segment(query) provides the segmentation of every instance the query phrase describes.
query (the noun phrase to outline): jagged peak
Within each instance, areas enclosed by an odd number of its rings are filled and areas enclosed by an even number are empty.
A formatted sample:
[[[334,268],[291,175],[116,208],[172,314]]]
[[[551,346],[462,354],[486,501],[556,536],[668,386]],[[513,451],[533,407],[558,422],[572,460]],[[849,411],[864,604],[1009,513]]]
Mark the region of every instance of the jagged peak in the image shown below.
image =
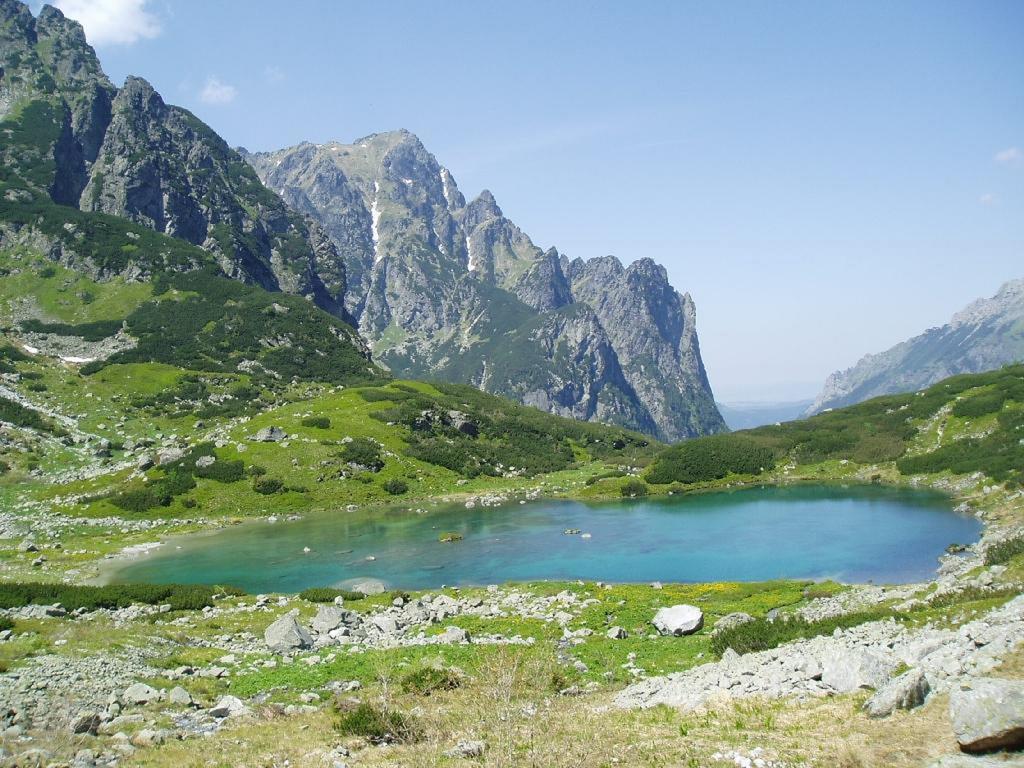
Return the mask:
[[[485,189],[472,201],[469,203],[468,207],[473,210],[477,218],[500,218],[504,215],[497,203],[495,198],[489,190]]]
[[[18,29],[28,43],[32,44],[36,42],[36,28],[35,20],[29,7],[18,0],[0,0],[0,20],[5,28],[10,25]]]

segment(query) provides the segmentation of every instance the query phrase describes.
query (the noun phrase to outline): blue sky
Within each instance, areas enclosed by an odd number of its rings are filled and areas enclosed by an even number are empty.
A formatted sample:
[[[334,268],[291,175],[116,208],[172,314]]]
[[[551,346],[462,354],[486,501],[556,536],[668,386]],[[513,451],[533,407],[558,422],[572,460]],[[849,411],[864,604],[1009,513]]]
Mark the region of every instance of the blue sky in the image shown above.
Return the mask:
[[[675,286],[694,295],[704,360],[719,400],[759,400],[812,396],[828,373],[944,321],[963,305],[1024,272],[1024,6],[1021,2],[614,2],[425,2],[61,0],[67,14],[82,20],[112,80],[134,73],[148,78],[168,101],[189,107],[233,144],[259,151],[309,141],[344,140],[399,127],[411,129],[453,174],[467,198],[488,187],[508,215],[540,245],[585,258],[611,253],[628,262],[647,255],[666,265]]]

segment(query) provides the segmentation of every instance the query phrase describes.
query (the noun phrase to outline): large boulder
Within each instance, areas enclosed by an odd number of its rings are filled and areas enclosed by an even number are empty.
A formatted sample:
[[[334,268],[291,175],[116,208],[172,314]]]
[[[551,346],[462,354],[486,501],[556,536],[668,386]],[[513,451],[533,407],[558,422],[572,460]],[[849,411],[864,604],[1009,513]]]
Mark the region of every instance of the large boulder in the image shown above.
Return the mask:
[[[249,714],[250,710],[248,706],[237,697],[229,695],[225,695],[220,697],[216,703],[207,711],[211,716],[216,718],[237,717],[243,716]]]
[[[281,617],[266,628],[264,635],[266,644],[270,650],[279,653],[284,653],[300,649],[312,647],[312,639],[306,629],[299,624],[296,618],[297,612],[293,611]]]
[[[330,605],[320,607],[316,615],[311,622],[311,627],[313,631],[319,634],[325,634],[341,626],[348,611],[338,606]]]
[[[284,430],[277,426],[270,426],[260,430],[252,436],[252,440],[259,442],[278,442],[284,440],[287,436]]]
[[[865,704],[865,710],[870,717],[876,718],[889,716],[897,709],[912,709],[923,704],[930,691],[930,687],[923,671],[919,669],[912,669],[884,684]]]
[[[894,667],[893,663],[871,652],[860,649],[838,649],[822,659],[822,682],[839,693],[848,693],[867,688],[879,689],[888,681]]]
[[[122,700],[127,704],[144,705],[159,698],[159,691],[152,687],[146,684],[137,682],[129,686],[122,695]]]
[[[1024,747],[1024,682],[989,678],[976,680],[951,692],[949,704],[949,709],[955,735],[963,752],[982,752],[998,749],[1015,749]]]
[[[711,635],[714,636],[725,630],[730,629],[754,621],[754,617],[744,612],[735,612],[723,616],[715,622],[714,626],[711,631]]]
[[[654,617],[652,622],[661,634],[679,636],[692,634],[698,631],[703,627],[704,619],[703,612],[695,606],[684,604],[680,604],[669,607],[661,608]]]

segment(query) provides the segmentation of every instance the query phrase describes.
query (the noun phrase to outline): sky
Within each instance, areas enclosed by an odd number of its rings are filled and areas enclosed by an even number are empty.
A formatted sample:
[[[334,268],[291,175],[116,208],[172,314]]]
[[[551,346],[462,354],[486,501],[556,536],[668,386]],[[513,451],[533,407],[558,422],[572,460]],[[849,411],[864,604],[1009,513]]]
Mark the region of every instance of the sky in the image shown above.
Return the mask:
[[[115,84],[131,73],[147,78],[169,102],[188,107],[234,145],[264,151],[309,141],[348,141],[378,131],[409,128],[453,175],[467,199],[489,188],[503,209],[538,244],[583,259],[613,253],[626,263],[647,256],[666,266],[673,284],[695,299],[703,358],[716,396],[723,402],[812,398],[829,373],[948,320],[954,312],[1024,271],[1024,2],[986,0],[875,2],[533,2],[350,2],[346,0],[57,0],[66,14],[81,21]]]

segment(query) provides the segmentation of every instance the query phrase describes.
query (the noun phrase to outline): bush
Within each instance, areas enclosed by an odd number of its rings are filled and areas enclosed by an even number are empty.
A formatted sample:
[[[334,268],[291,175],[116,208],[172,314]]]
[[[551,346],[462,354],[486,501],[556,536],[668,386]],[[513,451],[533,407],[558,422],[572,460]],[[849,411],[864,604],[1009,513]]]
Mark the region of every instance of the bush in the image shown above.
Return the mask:
[[[253,490],[258,493],[264,495],[273,495],[283,490],[284,484],[280,479],[274,478],[261,477],[254,480],[253,485]]]
[[[412,719],[398,712],[379,708],[364,701],[351,710],[343,711],[335,724],[335,728],[341,735],[361,737],[375,744],[398,742],[412,742],[420,739],[420,732]]]
[[[591,486],[602,480],[607,479],[622,477],[626,476],[626,472],[622,470],[609,470],[589,477],[585,482],[585,486]]]
[[[720,479],[731,473],[740,474],[759,474],[763,471],[774,467],[773,451],[745,435],[731,434],[712,436],[683,442],[664,451],[660,454],[647,474],[647,481],[657,484],[665,484],[673,482],[694,483]]]
[[[620,489],[620,492],[623,497],[639,497],[648,495],[648,487],[646,483],[638,479],[631,479],[623,484]]]
[[[304,426],[320,429],[329,429],[331,426],[331,420],[325,416],[310,416],[302,419],[301,424]]]
[[[385,491],[392,495],[400,495],[405,494],[408,490],[408,484],[404,481],[400,479],[391,479],[382,484]]]
[[[244,475],[244,462],[241,460],[217,460],[212,464],[204,467],[196,466],[193,472],[195,476],[207,479],[211,479],[223,483],[232,483],[241,480]]]
[[[719,657],[728,648],[732,648],[736,653],[742,654],[775,648],[782,644],[798,639],[804,639],[831,634],[838,628],[847,628],[888,617],[892,614],[879,610],[852,613],[812,622],[796,616],[782,616],[773,621],[760,618],[732,627],[711,634],[711,648]]]
[[[378,472],[385,466],[380,446],[372,440],[365,438],[355,438],[350,442],[346,443],[340,453],[341,458],[347,463],[354,466],[364,468],[372,472]]]
[[[57,433],[61,431],[56,428],[47,420],[42,417],[37,411],[27,408],[16,402],[0,396],[0,421],[7,422],[19,427],[30,428],[39,431],[48,431],[52,433]]]
[[[364,593],[326,587],[315,587],[309,588],[299,593],[300,598],[310,602],[323,603],[333,603],[336,597],[341,597],[346,601],[362,600],[365,596]]]
[[[457,671],[448,668],[433,666],[425,666],[407,673],[401,680],[401,686],[404,692],[423,696],[427,696],[437,691],[454,690],[462,684],[462,677]]]
[[[0,631],[11,630],[14,628],[14,622],[9,618],[5,616],[0,616]]]
[[[987,547],[985,554],[985,564],[990,565],[1005,564],[1014,557],[1018,555],[1024,554],[1024,535],[998,541]]]
[[[246,474],[252,477],[261,477],[267,474],[267,469],[260,465],[253,464],[246,468]]]
[[[245,594],[237,589],[226,589],[203,585],[174,584],[164,585],[134,584],[119,584],[103,586],[84,586],[55,583],[20,582],[0,582],[0,608],[11,609],[33,604],[46,605],[60,603],[70,612],[82,607],[88,610],[121,608],[140,603],[153,605],[167,603],[175,610],[198,610],[213,605],[212,596],[219,591],[225,591],[235,594]]]
[[[10,472],[11,468],[9,464],[5,461],[0,460],[0,476],[4,475]]]

